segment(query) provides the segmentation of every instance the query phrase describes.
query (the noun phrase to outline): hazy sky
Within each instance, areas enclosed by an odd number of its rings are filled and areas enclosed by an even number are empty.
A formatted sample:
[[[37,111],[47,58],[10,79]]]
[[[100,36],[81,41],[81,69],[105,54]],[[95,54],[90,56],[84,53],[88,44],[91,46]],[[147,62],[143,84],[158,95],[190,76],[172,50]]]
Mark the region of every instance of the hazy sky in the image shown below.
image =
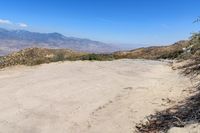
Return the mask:
[[[128,46],[136,44],[169,44],[179,40],[188,38],[192,32],[198,31],[200,28],[200,24],[193,24],[193,22],[200,14],[200,0],[0,0],[0,27],[14,28],[18,30],[18,28],[41,32],[59,32],[67,36],[71,36],[87,38],[112,43],[124,43]]]

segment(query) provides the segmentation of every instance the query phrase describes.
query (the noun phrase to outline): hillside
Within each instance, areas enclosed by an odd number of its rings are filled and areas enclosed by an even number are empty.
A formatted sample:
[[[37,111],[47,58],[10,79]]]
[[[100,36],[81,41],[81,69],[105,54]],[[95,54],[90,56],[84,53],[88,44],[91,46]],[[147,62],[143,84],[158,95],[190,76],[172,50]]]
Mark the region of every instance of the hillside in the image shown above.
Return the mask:
[[[22,65],[38,65],[40,64],[54,62],[66,60],[72,60],[80,57],[86,55],[86,53],[78,52],[73,51],[68,49],[55,49],[37,48],[29,48],[22,50],[18,52],[15,52],[6,56],[2,57],[0,57],[0,68],[9,67],[7,66]]]
[[[155,46],[143,48],[136,49],[128,51],[123,51],[115,52],[112,54],[116,57],[114,58],[121,58],[140,59],[172,59],[185,60],[189,59],[193,60],[198,61],[200,57],[200,33],[196,33],[188,40],[180,41],[174,44],[167,46]]]
[[[188,47],[190,45],[189,42],[190,41],[180,41],[172,45],[168,46],[157,46],[142,48],[132,50],[128,51],[123,51],[115,52],[114,54],[116,58],[128,58],[133,59],[137,58],[144,59],[174,59],[181,55],[184,52],[183,49],[184,48]]]
[[[8,54],[12,52],[14,52],[27,48],[39,47],[42,48],[60,48],[58,49],[65,48],[82,52],[102,53],[108,53],[119,50],[117,47],[112,45],[101,42],[91,40],[72,37],[67,37],[61,34],[57,33],[42,33],[32,32],[24,30],[9,30],[1,28],[0,29],[0,56]]]

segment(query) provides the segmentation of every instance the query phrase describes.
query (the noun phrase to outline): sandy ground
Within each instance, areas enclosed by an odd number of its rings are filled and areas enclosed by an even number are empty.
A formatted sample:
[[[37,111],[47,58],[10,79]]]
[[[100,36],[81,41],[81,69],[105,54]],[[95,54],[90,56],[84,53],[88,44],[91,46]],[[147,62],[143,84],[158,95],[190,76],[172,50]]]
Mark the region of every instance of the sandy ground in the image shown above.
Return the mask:
[[[175,104],[187,95],[187,89],[192,86],[190,80],[178,74],[178,71],[174,71],[167,63],[155,61],[135,60],[115,60],[117,61],[98,62],[80,61],[72,62],[54,63],[33,67],[20,67],[9,68],[0,71],[0,133],[130,133],[135,132],[134,126],[148,115],[171,106]]]
[[[175,127],[170,129],[168,132],[169,133],[200,133],[200,124],[189,124],[191,125],[187,125],[187,126],[183,128],[179,128]]]

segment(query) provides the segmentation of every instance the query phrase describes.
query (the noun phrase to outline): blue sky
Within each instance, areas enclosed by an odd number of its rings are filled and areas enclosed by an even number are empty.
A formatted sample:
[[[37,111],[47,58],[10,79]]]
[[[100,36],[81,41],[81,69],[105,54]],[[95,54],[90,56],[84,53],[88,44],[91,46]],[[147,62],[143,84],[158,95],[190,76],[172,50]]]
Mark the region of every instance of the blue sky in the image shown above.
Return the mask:
[[[190,33],[198,31],[200,28],[200,24],[193,24],[193,22],[200,14],[200,0],[0,0],[0,27],[23,29],[40,32],[58,32],[68,36],[87,38],[112,43],[117,43],[132,47],[137,47],[141,46],[135,44],[163,45],[172,43],[182,39],[187,39],[190,35]]]

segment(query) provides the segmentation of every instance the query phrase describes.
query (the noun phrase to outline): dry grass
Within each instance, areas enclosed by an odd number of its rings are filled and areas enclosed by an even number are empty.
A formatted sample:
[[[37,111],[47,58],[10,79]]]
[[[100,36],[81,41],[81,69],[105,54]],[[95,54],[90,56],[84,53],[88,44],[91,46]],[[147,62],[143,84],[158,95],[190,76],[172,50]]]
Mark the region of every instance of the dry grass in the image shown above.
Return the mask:
[[[146,59],[174,59],[178,57],[178,56],[184,52],[183,49],[183,48],[188,46],[189,45],[188,41],[181,41],[169,46],[147,47],[148,48],[141,48],[129,51],[119,52],[115,52],[114,54],[115,58],[129,58],[133,59],[137,58]]]
[[[3,57],[0,58],[0,68],[2,68],[15,65],[27,65],[31,66],[32,65],[36,65],[46,63],[61,61],[66,60],[71,60],[77,58],[86,54],[86,53],[75,52],[67,49],[54,49],[36,48],[27,48],[29,49],[25,49],[18,52],[13,53],[7,56]]]
[[[187,125],[188,124],[195,123],[199,123],[200,121],[200,93],[199,91],[192,96],[187,99],[185,100],[187,101],[182,101],[180,104],[168,109],[164,110],[153,115],[148,116],[148,121],[145,123],[139,123],[136,127],[140,133],[148,133],[167,132],[170,128],[175,127],[183,127]]]
[[[67,61],[86,60],[108,61],[113,60],[114,58],[112,54],[93,54],[80,52],[76,52],[68,49],[55,49],[37,48],[28,48],[17,52],[13,53],[7,56],[1,57],[0,58],[0,68],[2,68],[17,65],[27,65],[29,66],[36,65],[53,62],[64,61],[69,60]]]

